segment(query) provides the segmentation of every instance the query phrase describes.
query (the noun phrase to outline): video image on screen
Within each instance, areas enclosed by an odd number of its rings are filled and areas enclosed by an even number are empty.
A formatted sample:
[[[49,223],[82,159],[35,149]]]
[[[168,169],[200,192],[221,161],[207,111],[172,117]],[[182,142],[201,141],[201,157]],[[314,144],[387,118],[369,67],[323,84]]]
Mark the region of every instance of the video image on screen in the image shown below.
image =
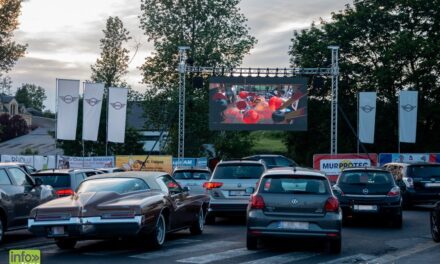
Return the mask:
[[[210,119],[210,130],[286,130],[303,131],[307,130],[307,79],[302,77],[211,77],[209,89]]]

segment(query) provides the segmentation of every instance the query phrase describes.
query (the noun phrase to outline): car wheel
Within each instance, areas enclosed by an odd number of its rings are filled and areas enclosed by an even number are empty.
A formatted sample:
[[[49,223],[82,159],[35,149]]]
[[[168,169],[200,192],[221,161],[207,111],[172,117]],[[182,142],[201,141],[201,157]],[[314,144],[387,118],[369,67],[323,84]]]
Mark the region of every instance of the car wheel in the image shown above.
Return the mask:
[[[216,219],[215,215],[208,213],[205,220],[205,224],[210,225],[211,225],[215,224],[216,220]]]
[[[341,238],[340,238],[336,240],[331,240],[328,242],[329,248],[329,252],[332,254],[340,254],[341,250]]]
[[[77,242],[77,241],[73,239],[63,238],[58,238],[60,239],[55,239],[55,242],[57,246],[61,249],[73,249],[75,246]]]
[[[198,214],[197,219],[191,226],[190,229],[190,233],[193,235],[197,235],[202,234],[204,227],[204,221],[205,223],[203,208],[201,207]]]
[[[439,211],[438,211],[434,209],[430,214],[430,222],[432,239],[436,242],[440,242],[440,226]]]
[[[5,227],[4,229],[4,223],[2,218],[0,216],[0,244],[3,242],[4,232]]]
[[[246,245],[248,250],[256,250],[258,247],[258,238],[257,238],[253,236],[247,235]]]
[[[150,244],[152,248],[156,249],[160,248],[164,244],[166,235],[166,222],[164,217],[163,214],[160,214],[156,223],[156,225],[151,237],[151,242]]]

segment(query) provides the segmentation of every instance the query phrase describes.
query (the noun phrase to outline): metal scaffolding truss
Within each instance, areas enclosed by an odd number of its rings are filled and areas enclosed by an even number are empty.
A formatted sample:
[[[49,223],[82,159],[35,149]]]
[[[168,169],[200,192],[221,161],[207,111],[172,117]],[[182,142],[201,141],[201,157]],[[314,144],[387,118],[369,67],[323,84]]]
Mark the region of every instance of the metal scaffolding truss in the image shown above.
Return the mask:
[[[192,73],[205,74],[214,76],[255,77],[288,77],[300,75],[318,75],[331,76],[331,144],[330,154],[337,154],[337,150],[338,104],[338,85],[339,71],[338,58],[339,46],[331,46],[327,47],[331,50],[331,68],[233,68],[219,67],[193,66],[187,65],[186,60],[187,60],[186,53],[189,47],[185,46],[181,46],[178,48],[179,54],[179,64],[178,68],[179,76],[179,109],[178,142],[178,159],[184,159],[185,128],[185,81],[187,73]]]

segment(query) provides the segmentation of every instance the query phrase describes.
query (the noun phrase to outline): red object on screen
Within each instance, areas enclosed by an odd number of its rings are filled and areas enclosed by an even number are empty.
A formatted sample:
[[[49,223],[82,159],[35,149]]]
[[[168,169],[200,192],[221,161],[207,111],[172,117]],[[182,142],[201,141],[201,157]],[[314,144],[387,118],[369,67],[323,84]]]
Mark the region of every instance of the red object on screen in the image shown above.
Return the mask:
[[[259,118],[259,117],[258,113],[254,110],[251,109],[245,113],[243,118],[243,122],[247,124],[254,124],[258,122]]]

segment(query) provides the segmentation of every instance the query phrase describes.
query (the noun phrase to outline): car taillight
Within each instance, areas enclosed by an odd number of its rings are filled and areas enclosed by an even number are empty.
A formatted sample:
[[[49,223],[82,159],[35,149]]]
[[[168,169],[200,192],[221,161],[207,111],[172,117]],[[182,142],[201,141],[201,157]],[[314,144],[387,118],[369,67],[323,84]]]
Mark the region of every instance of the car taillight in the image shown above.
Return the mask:
[[[122,212],[117,212],[107,213],[102,215],[102,218],[108,219],[115,218],[134,218],[135,216],[135,212],[131,211],[120,211]]]
[[[263,209],[265,207],[265,203],[263,197],[259,195],[252,195],[251,198],[251,208],[254,209]]]
[[[399,196],[400,194],[400,188],[398,187],[394,187],[388,192],[387,196],[392,197]]]
[[[59,189],[61,190],[57,190],[56,193],[59,196],[69,196],[74,194],[74,191],[71,189]]]
[[[208,190],[210,190],[215,188],[219,188],[224,184],[221,182],[205,182],[203,185],[204,188]]]
[[[334,197],[329,197],[331,198],[328,198],[325,204],[325,211],[328,212],[337,212],[339,209],[339,203],[338,199]]]

